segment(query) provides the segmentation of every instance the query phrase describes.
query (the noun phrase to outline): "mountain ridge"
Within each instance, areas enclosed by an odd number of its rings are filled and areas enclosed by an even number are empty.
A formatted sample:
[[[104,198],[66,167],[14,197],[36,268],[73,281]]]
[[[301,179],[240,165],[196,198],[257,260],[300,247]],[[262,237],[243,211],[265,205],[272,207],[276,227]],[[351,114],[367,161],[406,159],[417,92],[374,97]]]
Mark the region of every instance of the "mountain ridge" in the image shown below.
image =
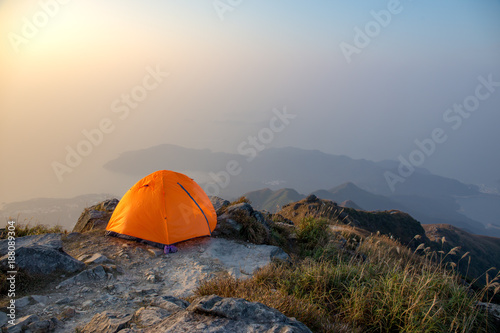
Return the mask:
[[[388,197],[374,194],[357,187],[353,182],[349,182],[328,190],[318,190],[310,193],[320,198],[334,201],[340,203],[350,200],[363,209],[369,211],[399,210],[407,213],[422,223],[426,224],[443,223],[454,225],[475,234],[491,235],[500,236],[500,232],[485,229],[484,225],[465,216],[458,213],[456,204],[450,199],[446,200],[442,197],[439,201],[429,198],[421,198],[416,196],[400,197]],[[265,191],[256,191],[248,192],[244,194],[257,208],[268,210],[275,213],[278,209],[276,204],[278,201],[282,205],[295,201],[279,195],[281,190],[275,191],[268,189]],[[307,195],[300,194],[297,198],[302,199]]]

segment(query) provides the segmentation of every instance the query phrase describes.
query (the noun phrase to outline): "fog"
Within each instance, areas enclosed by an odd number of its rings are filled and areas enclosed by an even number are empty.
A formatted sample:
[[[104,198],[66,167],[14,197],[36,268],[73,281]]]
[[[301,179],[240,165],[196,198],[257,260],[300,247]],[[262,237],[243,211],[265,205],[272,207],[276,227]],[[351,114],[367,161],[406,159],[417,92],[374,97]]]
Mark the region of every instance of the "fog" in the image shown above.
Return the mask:
[[[188,1],[73,1],[25,1],[7,0],[0,2],[0,148],[1,154],[0,203],[40,197],[66,197],[89,193],[117,193],[130,187],[136,180],[105,171],[102,165],[126,151],[168,143],[190,148],[207,148],[215,151],[236,152],[241,142],[268,125],[275,109],[284,109],[296,116],[285,129],[275,135],[269,147],[291,146],[377,161],[409,156],[418,146],[414,141],[434,140],[435,147],[426,154],[421,166],[437,174],[458,179],[464,182],[492,186],[500,179],[500,156],[498,152],[500,115],[500,1],[372,1],[364,3],[339,1]],[[434,129],[441,129],[447,140],[438,143],[431,137]],[[68,160],[69,151],[85,152],[78,159]],[[469,108],[456,111],[453,105],[464,104]]]

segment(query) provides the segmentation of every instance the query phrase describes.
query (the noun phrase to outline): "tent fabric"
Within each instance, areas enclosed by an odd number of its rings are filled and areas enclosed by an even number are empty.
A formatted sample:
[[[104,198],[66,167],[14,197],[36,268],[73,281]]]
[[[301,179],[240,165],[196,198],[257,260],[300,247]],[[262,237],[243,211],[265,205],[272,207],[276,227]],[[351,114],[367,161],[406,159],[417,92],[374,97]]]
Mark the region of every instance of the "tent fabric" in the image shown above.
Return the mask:
[[[108,234],[114,236],[121,235],[139,239],[158,245],[170,245],[182,241],[203,236],[210,236],[217,223],[217,218],[215,210],[209,198],[200,186],[192,179],[183,174],[166,170],[161,170],[148,175],[136,183],[122,198],[115,209],[106,228]]]

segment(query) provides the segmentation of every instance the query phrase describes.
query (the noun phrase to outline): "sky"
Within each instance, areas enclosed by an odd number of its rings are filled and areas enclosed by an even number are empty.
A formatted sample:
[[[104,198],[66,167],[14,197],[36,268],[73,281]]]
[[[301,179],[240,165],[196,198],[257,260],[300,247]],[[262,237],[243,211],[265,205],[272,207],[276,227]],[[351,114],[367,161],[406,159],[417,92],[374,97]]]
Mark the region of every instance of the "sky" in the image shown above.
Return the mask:
[[[128,188],[137,180],[125,179],[104,170],[102,165],[126,151],[167,143],[192,148],[207,148],[214,151],[237,152],[240,144],[269,125],[276,108],[295,116],[283,130],[275,134],[268,147],[290,146],[376,161],[409,157],[421,144],[434,139],[421,166],[437,174],[476,184],[493,184],[500,179],[500,155],[497,147],[500,142],[500,1],[486,0],[397,1],[199,0],[182,1],[178,0],[84,0],[0,0],[0,203],[40,197],[67,197],[89,193],[107,193]],[[445,142],[436,142],[432,133],[441,128]],[[471,111],[455,111],[453,106],[466,103]],[[70,151],[81,152],[79,157],[66,158]]]

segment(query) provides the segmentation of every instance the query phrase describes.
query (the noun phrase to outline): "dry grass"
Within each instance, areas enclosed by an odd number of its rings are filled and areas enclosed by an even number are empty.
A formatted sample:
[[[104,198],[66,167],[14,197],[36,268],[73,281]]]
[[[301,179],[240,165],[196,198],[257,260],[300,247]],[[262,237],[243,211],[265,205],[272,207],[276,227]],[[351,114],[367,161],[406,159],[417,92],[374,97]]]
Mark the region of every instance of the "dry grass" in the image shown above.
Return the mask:
[[[196,291],[196,296],[210,295],[215,294],[224,297],[230,297],[243,298],[249,301],[262,303],[283,313],[289,317],[294,317],[304,323],[310,328],[316,331],[323,331],[348,332],[356,332],[348,325],[339,323],[332,319],[328,312],[318,305],[288,293],[284,290],[276,289],[274,281],[269,278],[286,272],[283,267],[271,265],[258,271],[252,279],[242,280],[227,275],[223,275],[213,279],[206,281],[200,285]]]
[[[226,297],[239,297],[261,302],[303,322],[313,330],[319,332],[341,331],[340,326],[346,331],[381,332],[489,332],[487,317],[477,306],[477,302],[483,299],[487,292],[499,292],[498,275],[481,291],[475,292],[463,285],[457,273],[448,266],[441,265],[449,253],[426,252],[423,256],[414,253],[397,242],[385,236],[376,235],[363,239],[355,235],[340,247],[335,238],[349,236],[347,231],[342,231],[343,235],[333,233],[324,220],[305,219],[297,228],[299,255],[294,264],[274,263],[260,270],[249,280],[237,280],[228,276],[224,276],[202,283],[196,292],[197,295],[217,294]]]
[[[63,229],[63,227],[58,225],[50,227],[50,226],[39,224],[31,226],[29,223],[24,225],[22,224],[16,224],[15,232],[16,238],[27,236],[44,234],[51,233],[67,233],[67,231]],[[4,239],[8,237],[6,232],[2,232],[0,235],[0,239]],[[3,229],[7,230],[7,225]]]

